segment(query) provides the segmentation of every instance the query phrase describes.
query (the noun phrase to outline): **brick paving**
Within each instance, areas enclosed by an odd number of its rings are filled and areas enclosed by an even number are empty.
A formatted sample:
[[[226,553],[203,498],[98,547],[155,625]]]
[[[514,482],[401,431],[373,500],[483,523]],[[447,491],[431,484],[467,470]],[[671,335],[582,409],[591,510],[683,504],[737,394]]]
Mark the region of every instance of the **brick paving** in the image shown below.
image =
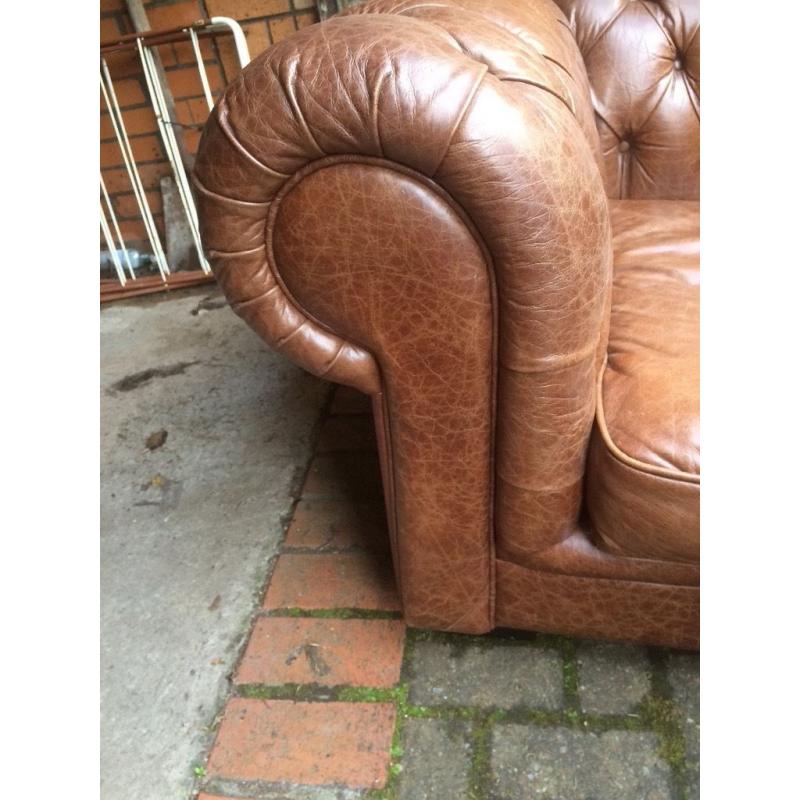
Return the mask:
[[[364,397],[340,387],[335,393],[319,432],[316,450],[246,646],[231,677],[231,696],[218,721],[216,739],[205,765],[196,765],[198,800],[517,800],[524,797],[557,800],[696,800],[699,796],[699,656],[664,650],[506,631],[478,637],[406,629],[401,619],[391,568],[369,404]]]

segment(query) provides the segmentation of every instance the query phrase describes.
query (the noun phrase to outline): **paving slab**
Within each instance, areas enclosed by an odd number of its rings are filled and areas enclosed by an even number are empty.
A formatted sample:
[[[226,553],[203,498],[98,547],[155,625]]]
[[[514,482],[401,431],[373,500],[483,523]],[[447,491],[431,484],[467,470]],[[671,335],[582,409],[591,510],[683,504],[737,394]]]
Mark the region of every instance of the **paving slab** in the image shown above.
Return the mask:
[[[398,800],[462,800],[468,796],[471,751],[470,740],[471,725],[464,720],[410,718],[404,722],[402,768],[399,778]]]
[[[519,800],[523,798],[546,798],[550,800],[671,800],[671,771],[658,755],[659,740],[655,734],[646,732],[610,731],[595,733],[563,728],[540,728],[514,724],[497,724],[492,733],[492,800]]]
[[[700,766],[700,656],[694,653],[671,653],[668,658],[667,674],[673,693],[673,699],[681,715],[682,726],[686,744],[686,775],[688,800],[695,800],[700,797],[699,788]]]
[[[644,648],[603,642],[582,642],[577,648],[578,676],[578,691],[582,710],[589,713],[606,714],[629,714],[644,698],[650,689],[650,680],[647,654]]]
[[[210,744],[212,724],[227,690],[227,682],[292,503],[293,486],[299,485],[310,456],[312,433],[329,387],[272,352],[226,307],[219,292],[203,289],[161,299],[146,299],[107,306],[101,310],[101,789],[104,800],[186,800],[194,781],[192,769]]]
[[[509,709],[520,706],[533,709],[554,710],[561,708],[563,701],[563,673],[560,655],[553,650],[518,643],[508,644],[497,638],[474,644],[465,644],[458,636],[448,640],[438,637],[431,640],[423,639],[415,642],[408,666],[409,684],[409,698],[412,703],[425,706],[462,706]]]

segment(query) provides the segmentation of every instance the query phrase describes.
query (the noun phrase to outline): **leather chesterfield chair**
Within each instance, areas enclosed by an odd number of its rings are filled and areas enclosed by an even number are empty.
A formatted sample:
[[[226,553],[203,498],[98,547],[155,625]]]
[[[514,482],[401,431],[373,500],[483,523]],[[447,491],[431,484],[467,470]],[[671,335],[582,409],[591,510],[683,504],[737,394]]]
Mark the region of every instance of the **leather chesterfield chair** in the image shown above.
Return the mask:
[[[373,400],[394,563],[407,621],[414,626],[478,633],[499,626],[694,648],[698,646],[699,608],[699,104],[699,19],[694,0],[374,0],[322,24],[306,28],[257,57],[227,90],[206,125],[194,170],[204,247],[230,304],[270,345],[313,373],[369,393]]]

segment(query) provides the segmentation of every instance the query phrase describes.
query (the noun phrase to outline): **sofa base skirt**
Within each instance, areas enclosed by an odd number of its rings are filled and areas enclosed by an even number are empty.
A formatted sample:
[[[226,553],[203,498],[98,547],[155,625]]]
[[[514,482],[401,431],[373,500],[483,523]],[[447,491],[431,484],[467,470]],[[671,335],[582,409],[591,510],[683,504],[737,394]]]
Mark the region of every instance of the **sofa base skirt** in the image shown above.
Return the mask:
[[[506,561],[496,560],[495,626],[574,636],[624,641],[694,650],[699,649],[699,587],[673,585],[565,575],[528,569]]]

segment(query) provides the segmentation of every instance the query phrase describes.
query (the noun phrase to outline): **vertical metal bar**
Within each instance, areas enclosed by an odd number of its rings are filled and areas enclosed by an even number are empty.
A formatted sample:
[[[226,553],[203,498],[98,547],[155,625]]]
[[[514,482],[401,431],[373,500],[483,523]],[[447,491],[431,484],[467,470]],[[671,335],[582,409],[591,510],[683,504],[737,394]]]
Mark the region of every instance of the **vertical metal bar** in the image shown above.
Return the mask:
[[[184,208],[191,223],[197,224],[196,210],[193,203],[187,204],[186,199],[187,195],[185,190],[188,186],[188,181],[177,144],[168,110],[167,110],[161,85],[157,75],[151,51],[139,41],[138,44],[148,87],[157,117],[161,125],[162,139],[176,179],[176,183],[179,189]]]
[[[145,227],[162,279],[169,273],[169,269],[159,236],[139,174],[122,116],[108,69],[107,64],[103,58],[101,62],[104,75],[101,73],[101,88],[110,116],[117,140],[123,156],[123,160],[134,192]],[[103,77],[108,85],[108,91],[104,83]]]
[[[145,0],[123,0],[135,32],[145,35],[151,34],[152,30],[145,5]],[[170,115],[173,119],[176,115],[174,99],[166,83],[166,75],[162,61],[156,48],[154,52],[155,62],[155,73],[160,84],[165,87],[165,105]],[[188,163],[188,152],[184,144],[183,137],[179,135],[177,139],[177,151],[183,163]],[[170,0],[161,0],[161,5],[165,1],[170,3]],[[136,46],[135,40],[132,45]],[[150,4],[150,0],[146,0]]]
[[[100,184],[102,193],[111,221],[115,233],[124,257],[131,279],[135,279],[136,277],[132,264],[130,260],[126,246],[119,227],[115,213],[105,186],[101,171],[100,176]]]
[[[141,39],[137,39],[136,44],[140,57],[151,101],[169,162],[173,172],[181,201],[198,254],[203,272],[210,273],[210,267],[205,259],[200,238],[196,208],[165,98],[165,91],[157,71],[154,56],[150,48],[144,46]],[[101,58],[101,89],[134,194],[162,279],[165,280],[170,271],[129,140],[106,61]],[[226,27],[232,35],[240,67],[244,68],[251,61],[245,34],[237,21],[227,17],[212,17],[208,25]],[[192,28],[187,30],[191,40],[205,98],[210,111],[214,102],[196,31]],[[103,207],[101,202],[101,228],[120,282],[124,286],[126,282],[125,275]],[[101,190],[115,232],[119,240],[131,279],[136,276],[101,174]]]
[[[210,266],[205,259],[199,232],[199,222],[190,184],[184,168],[183,162],[170,118],[162,86],[159,80],[152,54],[149,48],[143,48],[150,68],[152,85],[155,89],[157,98],[160,105],[164,128],[172,147],[172,163],[184,210],[190,225],[190,231],[196,247],[201,268],[208,275],[211,271]]]
[[[141,39],[136,40],[149,92],[168,159],[172,168],[179,194],[189,225],[191,235],[196,247],[201,267],[204,272],[209,273],[210,267],[205,259],[199,234],[197,214],[193,199],[176,141],[156,72],[152,54],[143,44]]]
[[[139,174],[127,134],[122,115],[116,96],[105,59],[101,59],[101,66],[102,72],[100,82],[103,95],[123,158],[124,163],[136,197],[146,230],[162,279],[166,281],[166,276],[170,272],[160,239]]]
[[[195,55],[202,85],[209,111],[213,110],[214,102],[207,75],[196,31],[193,29],[189,29],[189,33],[192,45]]]
[[[108,250],[116,271],[119,282],[124,287],[126,283],[124,271],[120,262],[116,251],[116,247],[110,232],[103,208],[101,202],[100,207],[100,225],[106,244]]]

